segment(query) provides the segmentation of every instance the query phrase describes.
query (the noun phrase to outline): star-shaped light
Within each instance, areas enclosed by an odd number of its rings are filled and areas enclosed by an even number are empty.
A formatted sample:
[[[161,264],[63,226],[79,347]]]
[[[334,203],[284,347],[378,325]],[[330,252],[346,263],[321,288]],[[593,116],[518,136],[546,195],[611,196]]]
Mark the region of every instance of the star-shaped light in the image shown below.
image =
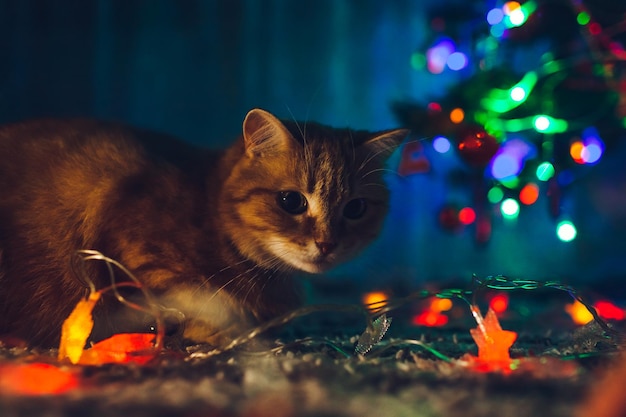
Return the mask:
[[[512,331],[503,330],[494,311],[490,308],[484,319],[476,306],[472,306],[472,312],[478,324],[477,328],[470,329],[470,333],[478,347],[478,360],[484,364],[494,365],[494,367],[503,369],[509,366],[512,361],[509,354],[509,350],[517,337],[517,333]]]

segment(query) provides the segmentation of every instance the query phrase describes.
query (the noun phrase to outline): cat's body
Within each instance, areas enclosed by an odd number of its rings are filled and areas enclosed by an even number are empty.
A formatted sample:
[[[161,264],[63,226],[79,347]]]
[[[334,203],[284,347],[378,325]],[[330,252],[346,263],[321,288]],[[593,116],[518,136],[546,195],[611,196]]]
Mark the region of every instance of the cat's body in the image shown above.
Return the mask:
[[[252,110],[245,119],[242,137],[223,153],[202,150],[164,136],[86,120],[28,122],[0,128],[0,334],[11,334],[37,345],[54,345],[60,337],[60,326],[78,300],[86,294],[85,286],[71,267],[70,257],[78,250],[94,249],[122,263],[157,297],[159,304],[181,311],[185,317],[185,338],[213,342],[222,335],[234,335],[252,322],[265,320],[292,309],[299,301],[291,277],[294,271],[321,272],[354,254],[377,235],[386,209],[388,196],[379,171],[388,153],[407,133],[399,130],[374,134],[309,124],[303,133],[295,123],[281,122],[265,111]],[[109,296],[97,310],[95,332],[103,335],[126,328],[124,308]],[[106,269],[93,265],[87,270],[98,289],[110,285]]]

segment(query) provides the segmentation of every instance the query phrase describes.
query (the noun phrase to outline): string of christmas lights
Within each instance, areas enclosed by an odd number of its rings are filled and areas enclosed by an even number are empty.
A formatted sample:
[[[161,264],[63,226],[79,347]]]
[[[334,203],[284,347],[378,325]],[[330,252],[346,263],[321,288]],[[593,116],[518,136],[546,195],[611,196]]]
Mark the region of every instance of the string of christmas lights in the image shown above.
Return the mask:
[[[620,140],[620,132],[626,124],[626,50],[617,36],[626,32],[626,25],[617,23],[605,28],[593,16],[593,12],[582,1],[552,2],[530,0],[525,2],[508,1],[484,10],[484,14],[477,16],[471,3],[465,11],[436,8],[431,13],[432,33],[426,45],[419,47],[411,57],[411,65],[417,71],[427,71],[435,76],[449,72],[457,73],[460,80],[445,97],[429,103],[399,102],[394,105],[395,114],[420,138],[428,140],[436,153],[444,154],[455,151],[473,174],[474,202],[469,207],[446,206],[439,213],[439,225],[452,232],[471,224],[476,224],[475,241],[485,244],[491,237],[491,218],[486,207],[490,204],[498,207],[500,216],[507,221],[516,219],[523,207],[532,205],[543,198],[547,198],[551,216],[556,220],[556,235],[561,241],[569,242],[577,238],[577,229],[561,202],[569,186],[588,170],[580,167],[598,164],[607,150]],[[415,158],[415,149],[404,149],[400,174],[409,175],[428,171],[429,165],[421,152],[419,163],[411,163]],[[521,72],[514,64],[519,61],[528,66],[528,62],[539,63]]]
[[[469,288],[455,288],[417,291],[404,298],[394,299],[383,292],[369,294],[364,300],[366,305],[320,305],[306,306],[255,327],[223,347],[200,346],[190,350],[183,360],[193,361],[237,355],[273,355],[311,344],[325,345],[342,355],[345,362],[372,360],[392,348],[419,347],[441,361],[441,365],[470,371],[509,374],[515,372],[532,373],[535,377],[574,376],[580,367],[570,361],[592,355],[605,355],[617,352],[617,345],[623,341],[622,334],[603,320],[624,320],[624,310],[606,301],[600,301],[591,306],[574,287],[554,281],[541,281],[513,279],[502,276],[492,276],[481,278],[474,276]],[[88,276],[78,276],[90,289],[90,297],[80,301],[64,323],[56,362],[52,359],[30,354],[24,362],[0,362],[0,391],[17,395],[39,395],[62,394],[78,389],[86,382],[79,366],[99,366],[111,363],[140,366],[156,363],[162,358],[167,359],[168,352],[157,339],[162,339],[163,332],[159,309],[145,308],[122,300],[130,308],[152,312],[157,323],[156,333],[121,333],[99,342],[84,350],[93,322],[90,311],[101,293],[122,285],[111,271],[111,287],[97,291]],[[490,297],[488,313],[484,317],[476,303],[486,290],[509,291],[521,290],[530,291],[544,288],[564,291],[575,299],[572,309],[584,308],[602,331],[604,340],[612,340],[615,349],[560,355],[541,354],[512,358],[509,351],[517,338],[516,331],[503,329],[497,316],[504,313],[508,305],[508,298],[499,296]],[[468,330],[478,349],[477,357],[468,352],[459,357],[450,356],[423,340],[409,339],[382,340],[391,324],[391,318],[386,315],[392,311],[399,313],[402,306],[430,298],[430,312],[442,313],[452,309],[452,300],[461,300],[468,306],[477,326]],[[277,341],[274,347],[262,350],[238,349],[271,328],[285,324],[296,318],[319,312],[334,312],[363,315],[367,324],[365,330],[356,340],[341,338],[308,337],[285,343]],[[116,268],[128,275],[127,270],[117,262],[95,251],[84,251],[77,254],[77,261],[101,260],[112,271]],[[437,323],[419,323],[414,325],[440,325]],[[141,289],[141,282],[132,282]],[[68,362],[77,366],[68,367]],[[453,335],[452,342],[458,344]],[[348,346],[353,346],[352,354]]]

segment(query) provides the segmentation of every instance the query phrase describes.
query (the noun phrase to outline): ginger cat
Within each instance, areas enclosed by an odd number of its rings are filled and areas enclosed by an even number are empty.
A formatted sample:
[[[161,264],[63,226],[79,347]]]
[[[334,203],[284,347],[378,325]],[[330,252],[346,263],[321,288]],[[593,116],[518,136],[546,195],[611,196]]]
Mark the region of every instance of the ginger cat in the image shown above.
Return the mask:
[[[374,133],[280,120],[266,111],[254,109],[245,116],[242,136],[226,151],[203,150],[169,137],[109,123],[86,120],[40,120],[0,127],[0,334],[17,336],[32,345],[53,346],[59,342],[61,324],[81,297],[86,296],[86,288],[70,265],[71,255],[82,249],[94,249],[124,264],[157,298],[159,303],[184,314],[184,338],[199,342],[221,343],[256,322],[266,320],[294,308],[300,301],[292,275],[296,272],[320,273],[351,257],[376,238],[387,210],[388,192],[382,177],[384,161],[408,133],[400,129]],[[95,311],[95,340],[119,331],[139,330],[146,325],[112,297],[103,297]],[[111,285],[105,267],[89,262],[86,271],[99,289]]]

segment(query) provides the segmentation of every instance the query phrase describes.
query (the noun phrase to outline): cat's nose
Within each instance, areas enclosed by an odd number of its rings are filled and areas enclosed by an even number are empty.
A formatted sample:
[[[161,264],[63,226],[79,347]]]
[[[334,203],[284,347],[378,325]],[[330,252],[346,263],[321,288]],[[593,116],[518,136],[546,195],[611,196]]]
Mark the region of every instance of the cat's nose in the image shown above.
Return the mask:
[[[317,247],[318,247],[320,251],[323,255],[327,255],[333,251],[336,247],[338,245],[334,242],[321,242],[315,241]]]

